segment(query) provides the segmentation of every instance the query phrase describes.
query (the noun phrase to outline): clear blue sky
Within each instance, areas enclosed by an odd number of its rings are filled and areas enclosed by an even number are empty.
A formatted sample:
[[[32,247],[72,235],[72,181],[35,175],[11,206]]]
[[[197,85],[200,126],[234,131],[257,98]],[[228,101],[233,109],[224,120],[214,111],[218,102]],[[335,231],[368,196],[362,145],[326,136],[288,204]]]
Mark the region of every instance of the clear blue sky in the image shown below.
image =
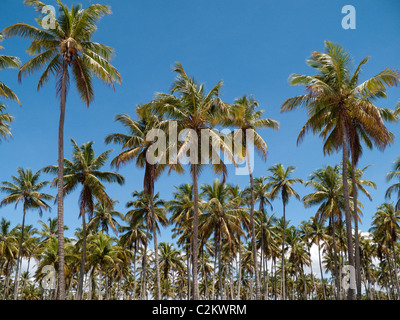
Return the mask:
[[[306,179],[311,172],[326,165],[339,163],[340,155],[323,157],[321,140],[309,134],[300,146],[296,146],[297,135],[307,118],[303,110],[281,114],[279,108],[285,99],[302,92],[304,88],[288,86],[289,73],[314,73],[305,63],[313,50],[322,51],[324,39],[340,43],[353,55],[356,64],[365,56],[371,57],[361,77],[361,82],[387,67],[399,69],[400,2],[396,0],[371,1],[341,0],[330,1],[312,0],[291,1],[283,0],[244,1],[226,0],[188,1],[184,0],[134,1],[103,0],[98,2],[111,5],[113,13],[102,20],[93,40],[115,47],[117,54],[113,62],[122,74],[123,82],[114,92],[99,81],[95,82],[96,100],[87,110],[72,85],[68,95],[65,131],[65,157],[71,157],[70,137],[80,144],[94,140],[97,153],[113,148],[112,158],[120,151],[118,146],[104,144],[105,135],[123,130],[114,120],[116,114],[124,112],[134,116],[135,106],[150,101],[156,92],[167,92],[175,76],[171,69],[174,62],[180,61],[188,73],[210,88],[220,80],[224,81],[222,99],[229,103],[244,94],[253,94],[265,111],[265,116],[279,121],[281,128],[278,132],[263,130],[261,134],[268,144],[269,154],[267,161],[256,160],[254,176],[268,175],[267,168],[277,163],[297,166],[294,176]],[[1,71],[0,78],[18,94],[22,104],[21,109],[16,103],[8,102],[9,110],[15,117],[12,128],[14,138],[0,144],[1,156],[0,181],[9,180],[19,166],[38,170],[47,165],[56,163],[59,104],[55,96],[54,78],[38,93],[36,89],[39,74],[24,79],[22,84],[18,84],[16,70]],[[361,230],[367,231],[377,206],[384,201],[384,194],[388,186],[385,177],[396,157],[400,156],[400,142],[398,138],[384,153],[365,150],[359,166],[373,164],[364,177],[377,182],[378,190],[370,190],[374,200],[370,203],[365,197],[360,197],[365,207]],[[142,189],[143,173],[132,164],[119,171],[126,177],[125,187],[107,185],[108,194],[121,202],[116,208],[125,213],[125,204],[130,198],[131,191]],[[0,8],[0,30],[16,22],[35,23],[36,12],[30,7],[24,6],[22,0],[2,0]],[[80,224],[78,217],[78,192],[65,198],[65,224],[70,227],[65,236],[71,236]],[[192,181],[188,175],[164,174],[156,184],[156,190],[165,199],[169,199],[174,185]],[[3,41],[1,54],[16,55],[25,63],[30,57],[24,52],[30,43],[26,40],[17,38]],[[314,215],[315,209],[305,209],[299,201],[291,200],[287,210],[287,217],[296,225]],[[343,5],[355,5],[357,21],[356,30],[344,30],[341,25]],[[13,226],[21,222],[22,212],[10,206],[0,208],[0,216],[12,221]],[[377,103],[381,107],[393,108],[399,99],[399,87],[388,90],[388,98]],[[236,176],[231,169],[227,182],[247,186],[248,176]],[[215,178],[207,169],[200,178],[200,183],[209,183]],[[36,225],[40,215],[30,211],[26,222]],[[42,220],[57,216],[57,210],[55,205],[50,213],[44,213]],[[279,218],[282,214],[280,201],[274,201],[274,210]],[[164,230],[160,241],[171,241],[169,230]],[[399,137],[400,125],[389,125],[389,129]],[[300,186],[296,190],[303,196],[312,191]],[[91,1],[65,1],[69,4],[80,2],[86,7]],[[46,3],[55,5],[55,1],[49,0]],[[53,195],[56,189],[48,189]],[[53,177],[43,175],[47,180]]]

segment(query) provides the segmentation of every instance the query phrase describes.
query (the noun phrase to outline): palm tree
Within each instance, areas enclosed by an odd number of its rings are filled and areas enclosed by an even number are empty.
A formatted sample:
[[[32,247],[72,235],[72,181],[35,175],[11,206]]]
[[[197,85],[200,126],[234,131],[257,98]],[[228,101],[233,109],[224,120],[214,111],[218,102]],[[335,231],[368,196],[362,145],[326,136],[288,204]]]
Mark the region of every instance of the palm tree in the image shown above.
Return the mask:
[[[190,280],[191,276],[190,269],[190,251],[192,247],[193,239],[193,222],[193,214],[194,206],[193,197],[194,199],[193,184],[186,183],[179,186],[173,186],[177,190],[172,194],[173,198],[167,202],[168,211],[171,212],[171,216],[169,220],[169,224],[174,224],[175,226],[172,230],[172,238],[179,236],[177,240],[177,245],[185,247],[187,262],[187,282],[188,284],[187,297],[190,301],[191,290],[190,289]],[[199,214],[201,215],[201,195],[200,193],[198,206],[200,210]]]
[[[159,224],[165,226],[169,223],[165,215],[166,211],[165,206],[165,201],[161,200],[158,193],[150,201],[148,193],[144,191],[140,192],[135,191],[131,194],[134,199],[133,201],[129,201],[126,206],[128,208],[135,208],[127,212],[126,217],[130,220],[136,220],[139,218],[143,218],[147,226],[147,230],[152,232],[154,245],[154,250],[156,251],[158,247],[157,237],[157,233],[160,232],[159,228]],[[157,286],[156,296],[158,301],[158,292],[159,290]],[[156,264],[156,270],[160,266]],[[147,272],[144,268],[143,273]],[[157,272],[159,275],[159,269]]]
[[[360,139],[370,146],[373,142],[378,148],[383,149],[392,141],[392,134],[384,127],[383,118],[393,118],[394,114],[388,110],[382,111],[372,103],[376,98],[385,97],[387,87],[398,85],[400,76],[397,71],[387,68],[359,85],[359,76],[362,66],[369,60],[368,56],[362,60],[352,75],[350,68],[352,60],[350,56],[340,45],[325,41],[325,52],[313,52],[307,63],[318,71],[317,75],[313,76],[294,74],[290,76],[290,85],[305,85],[308,93],[288,99],[283,103],[281,111],[288,111],[303,105],[308,111],[309,118],[299,134],[298,143],[303,139],[305,134],[311,129],[314,133],[319,132],[324,141],[323,152],[328,153],[342,149],[343,165],[342,173],[345,213],[347,233],[349,266],[354,267],[354,257],[349,199],[348,174],[347,166],[348,160],[348,144],[354,158],[354,168],[357,163],[361,148]],[[354,289],[349,288],[348,299],[355,299]]]
[[[254,257],[256,286],[256,300],[261,299],[260,282],[256,251],[256,245],[254,219],[254,207],[255,201],[253,175],[252,174],[253,169],[250,160],[250,151],[251,143],[260,153],[265,161],[266,159],[268,151],[267,145],[263,138],[258,134],[257,130],[267,128],[271,128],[275,130],[279,130],[279,123],[274,120],[262,117],[264,110],[257,110],[259,106],[258,102],[254,97],[245,95],[244,96],[235,100],[229,111],[229,115],[225,123],[225,125],[238,128],[234,135],[240,137],[242,149],[239,155],[242,158],[247,158],[247,162],[248,166],[250,183],[250,195],[251,199],[250,204],[250,226],[253,244],[252,245]],[[250,141],[250,137],[247,135],[253,135],[253,141]]]
[[[122,262],[118,255],[119,251],[119,247],[115,243],[115,239],[106,235],[100,231],[99,233],[88,236],[88,260],[89,264],[93,267],[92,272],[96,270],[98,271],[99,280],[98,284],[99,288],[99,300],[103,299],[102,289],[103,290],[103,278],[106,274],[106,268],[116,264]]]
[[[394,161],[394,170],[388,172],[387,177],[387,181],[391,181],[393,179],[398,179],[399,183],[396,183],[390,186],[387,190],[385,196],[386,198],[390,199],[392,194],[397,192],[397,201],[395,205],[395,210],[400,210],[400,161],[400,157]]]
[[[12,176],[12,181],[14,182],[3,181],[0,190],[8,195],[1,201],[0,206],[2,206],[15,203],[15,208],[21,201],[23,208],[23,215],[22,222],[17,261],[17,265],[15,274],[14,289],[14,300],[18,299],[19,266],[21,262],[21,256],[24,233],[26,212],[29,210],[38,210],[41,217],[43,210],[51,209],[49,205],[45,201],[53,199],[53,196],[40,191],[50,182],[46,181],[39,182],[40,174],[40,170],[34,174],[30,169],[17,168],[18,176]]]
[[[303,183],[303,179],[294,178],[290,178],[290,176],[296,168],[295,166],[289,166],[285,169],[282,164],[277,164],[268,169],[272,174],[271,176],[267,177],[268,185],[271,189],[270,194],[272,199],[280,196],[282,200],[283,208],[283,227],[282,250],[282,271],[282,299],[285,300],[286,299],[285,288],[285,268],[284,264],[285,248],[285,234],[286,206],[288,203],[291,196],[293,196],[300,200],[300,197],[297,193],[292,186],[297,183]]]
[[[194,193],[193,224],[192,266],[193,288],[193,299],[198,301],[199,297],[198,281],[197,276],[199,246],[198,242],[199,214],[198,200],[199,198],[198,178],[204,165],[208,163],[211,157],[213,158],[212,168],[216,174],[222,174],[224,181],[227,174],[227,170],[225,164],[219,156],[219,151],[222,150],[225,154],[229,156],[230,161],[234,162],[229,146],[225,142],[223,138],[213,130],[214,126],[221,124],[222,112],[227,110],[228,105],[221,100],[219,96],[222,85],[222,81],[218,82],[208,93],[205,92],[203,84],[198,84],[194,78],[189,78],[181,64],[177,61],[173,70],[177,73],[177,77],[172,86],[171,94],[160,93],[152,103],[152,109],[159,115],[166,118],[170,122],[175,122],[177,127],[177,132],[183,133],[183,142],[176,148],[176,152],[170,151],[171,158],[175,157],[171,162],[172,168],[176,168],[182,162],[182,158],[190,151],[189,161]],[[171,144],[168,148],[173,149],[175,145]],[[201,150],[208,150],[208,152],[198,152]],[[201,137],[205,137],[209,140],[205,141]]]
[[[316,217],[312,217],[310,223],[309,231],[309,235],[311,242],[312,243],[317,245],[318,249],[319,264],[320,268],[321,280],[323,288],[323,294],[325,300],[326,298],[326,290],[324,281],[322,264],[321,253],[321,244],[323,244],[327,241],[328,237],[327,238],[326,230],[323,226],[323,222]]]
[[[58,140],[58,234],[59,253],[60,257],[58,275],[58,299],[65,300],[64,248],[63,211],[64,143],[64,126],[67,91],[69,84],[69,73],[71,69],[77,90],[81,98],[87,106],[94,100],[93,76],[98,77],[109,86],[113,86],[113,82],[121,83],[121,77],[117,69],[109,63],[115,52],[111,47],[92,41],[93,34],[97,29],[97,23],[105,15],[112,14],[108,5],[93,4],[84,9],[79,5],[72,5],[70,9],[59,0],[57,0],[59,14],[51,16],[55,27],[47,30],[35,27],[25,23],[18,23],[4,29],[5,37],[18,36],[32,40],[31,44],[27,50],[29,54],[36,55],[21,67],[19,73],[19,81],[24,76],[32,74],[36,71],[44,68],[38,83],[38,91],[47,82],[52,75],[56,77],[56,91],[60,98],[60,114]],[[43,10],[46,4],[37,0],[24,0],[25,4],[33,6],[39,14],[39,18],[43,19],[48,10]]]
[[[53,218],[47,218],[48,224],[40,220],[37,222],[41,225],[42,229],[43,230],[38,231],[38,233],[40,237],[41,242],[47,242],[53,240],[57,238],[57,233],[58,223],[57,218],[51,219]],[[64,226],[64,230],[68,230],[68,226]]]
[[[93,148],[93,142],[84,143],[80,148],[75,141],[71,139],[73,150],[72,160],[64,159],[65,166],[63,170],[64,176],[63,190],[64,194],[68,194],[75,190],[79,185],[83,186],[80,195],[80,205],[79,218],[82,218],[82,230],[83,234],[82,255],[78,292],[77,299],[82,300],[83,280],[85,267],[87,230],[85,216],[87,211],[90,218],[93,214],[94,210],[94,198],[104,203],[111,209],[113,204],[106,191],[102,182],[116,182],[121,185],[124,184],[124,179],[119,173],[101,171],[101,169],[107,162],[109,154],[112,150],[107,150],[96,157]],[[52,173],[58,175],[58,166],[52,165],[41,169],[47,173]],[[57,185],[59,178],[55,178],[52,185]]]
[[[9,135],[10,137],[12,136],[10,128],[10,124],[13,120],[14,119],[12,115],[6,112],[4,112],[6,109],[6,105],[4,104],[0,104],[0,137],[4,138],[5,140]]]
[[[178,272],[184,270],[184,267],[181,254],[179,250],[173,247],[173,244],[165,242],[161,242],[159,245],[160,257],[160,269],[163,270],[164,279],[166,282],[166,298],[169,299],[169,273],[171,270],[178,271]]]
[[[10,221],[5,220],[3,216],[0,222],[0,253],[1,273],[4,274],[3,296],[3,300],[5,300],[7,295],[9,280],[9,276],[11,269],[11,267],[15,259],[17,252],[17,246],[18,240],[10,228]]]
[[[224,182],[220,182],[219,179],[215,179],[212,185],[206,184],[201,187],[203,197],[207,203],[205,204],[204,212],[199,219],[200,225],[199,231],[203,239],[208,239],[213,232],[216,252],[218,260],[219,291],[221,299],[224,299],[222,287],[222,248],[223,242],[228,244],[231,249],[234,245],[235,235],[242,233],[240,216],[244,214],[245,210],[246,209],[234,207],[234,202],[229,201],[229,191]]]
[[[3,70],[13,68],[19,68],[21,62],[19,58],[12,56],[4,55],[0,55],[0,71]],[[17,96],[7,85],[0,81],[0,97],[4,97],[11,100],[18,102],[20,106],[21,105],[19,100]],[[4,34],[0,33],[0,43],[3,39],[3,35]],[[0,49],[4,49],[1,45]]]
[[[147,246],[147,242],[150,237],[150,233],[146,230],[146,226],[144,222],[144,217],[135,217],[132,220],[129,215],[125,215],[124,219],[128,224],[128,226],[121,226],[120,231],[123,233],[120,238],[120,243],[122,247],[125,247],[132,251],[133,248],[133,277],[134,281],[133,285],[134,299],[136,299],[136,286],[137,282],[136,277],[136,267],[137,269],[136,258],[137,254],[141,246]]]
[[[339,272],[337,260],[336,232],[335,229],[336,221],[341,221],[342,212],[344,205],[342,183],[339,173],[341,168],[338,165],[334,166],[328,165],[324,168],[316,170],[310,175],[310,181],[305,182],[305,186],[314,188],[314,192],[306,195],[302,199],[306,208],[316,205],[320,205],[319,206],[314,217],[320,222],[324,222],[329,219],[329,228],[331,231],[331,235],[333,247],[334,270],[337,292],[337,299],[339,299],[340,289],[340,285]]]
[[[351,180],[352,182],[350,195],[353,199],[354,225],[354,229],[355,235],[354,239],[355,249],[355,264],[356,276],[357,298],[359,301],[361,298],[361,274],[359,240],[358,222],[361,221],[359,214],[360,210],[358,210],[359,206],[358,201],[358,189],[372,202],[372,198],[368,191],[364,188],[367,186],[376,189],[376,184],[369,180],[362,179],[365,171],[370,166],[366,166],[363,168],[356,168],[356,164],[353,158],[351,163],[349,162],[347,166],[349,172],[347,176],[351,176]]]
[[[143,105],[136,109],[139,121],[135,121],[128,114],[120,114],[116,116],[115,121],[119,122],[129,130],[129,134],[116,133],[108,135],[104,141],[108,144],[112,142],[122,145],[123,151],[114,158],[112,162],[112,166],[119,167],[132,161],[136,158],[136,166],[140,168],[145,168],[143,184],[143,189],[150,200],[150,210],[154,211],[154,206],[153,202],[154,194],[154,183],[158,179],[165,168],[165,163],[153,164],[146,160],[148,152],[155,142],[154,140],[148,140],[147,138],[151,130],[158,128],[160,124],[159,118],[152,114],[149,105]],[[157,299],[161,300],[161,292],[159,268],[158,251],[155,251],[156,275]]]
[[[102,231],[108,234],[108,228],[111,227],[115,234],[118,235],[118,231],[121,227],[120,223],[114,218],[120,218],[122,221],[124,218],[123,214],[118,211],[114,210],[114,204],[119,202],[116,200],[111,200],[111,206],[106,202],[101,202],[97,201],[94,206],[93,211],[93,216],[87,225],[88,230],[97,230],[101,225],[101,231]]]
[[[376,234],[380,242],[380,244],[385,246],[392,251],[393,258],[393,262],[395,279],[393,284],[396,288],[398,297],[400,297],[400,290],[398,278],[397,263],[397,257],[395,248],[395,244],[397,240],[400,233],[400,210],[396,210],[393,203],[383,203],[382,205],[378,206],[377,211],[373,217],[372,226],[370,231]],[[388,255],[388,260],[389,268],[392,269],[392,264]]]
[[[10,129],[10,124],[13,120],[13,117],[9,113],[5,112],[6,108],[6,104],[0,103],[0,137],[5,139],[9,136],[12,136]],[[0,71],[5,69],[14,68],[19,68],[21,62],[20,62],[19,58],[11,56],[4,55],[0,55]],[[4,97],[18,102],[20,104],[18,98],[14,92],[6,85],[0,81],[0,97]],[[0,32],[0,41],[3,41],[3,36]],[[1,45],[0,49],[4,49]]]

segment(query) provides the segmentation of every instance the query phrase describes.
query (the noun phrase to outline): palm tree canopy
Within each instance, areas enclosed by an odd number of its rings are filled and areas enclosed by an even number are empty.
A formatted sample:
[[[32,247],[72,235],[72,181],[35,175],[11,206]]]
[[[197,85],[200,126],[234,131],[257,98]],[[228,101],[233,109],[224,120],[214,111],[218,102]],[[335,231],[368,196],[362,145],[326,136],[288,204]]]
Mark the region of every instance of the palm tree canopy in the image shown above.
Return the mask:
[[[19,67],[21,63],[20,59],[17,57],[5,55],[0,55],[0,71],[3,70],[13,68],[19,68]],[[0,81],[0,97],[2,97],[18,102],[20,106],[21,104],[17,96],[7,85]],[[0,33],[0,43],[3,39],[3,35],[4,34]],[[2,45],[1,47],[0,45],[0,49],[3,49]]]
[[[297,74],[292,74],[289,79],[290,85],[304,85],[308,93],[287,99],[281,107],[281,111],[289,111],[299,107],[305,107],[308,111],[308,119],[297,138],[299,144],[309,130],[315,133],[319,132],[324,141],[323,153],[329,153],[340,148],[343,140],[341,136],[345,133],[350,137],[349,142],[354,155],[357,159],[361,151],[360,138],[370,148],[374,144],[380,149],[384,149],[393,139],[393,134],[388,131],[384,124],[383,120],[389,120],[394,121],[396,117],[392,110],[377,108],[373,102],[377,98],[386,96],[387,87],[398,86],[400,76],[397,71],[387,68],[373,77],[359,84],[359,77],[362,66],[368,62],[369,58],[364,58],[353,73],[351,73],[352,58],[344,48],[325,40],[325,52],[314,51],[306,62],[319,73],[313,76]],[[344,122],[345,128],[342,128]]]
[[[39,181],[41,171],[34,173],[30,169],[17,168],[18,176],[12,176],[12,182],[4,181],[0,187],[0,191],[9,194],[1,201],[0,206],[2,206],[14,203],[16,208],[21,201],[23,206],[24,210],[35,209],[39,210],[39,214],[42,215],[42,209],[48,210],[52,208],[45,202],[53,199],[54,197],[48,194],[40,192],[42,189],[49,184],[49,181]]]
[[[301,199],[297,192],[293,189],[293,185],[297,183],[303,184],[303,180],[298,178],[290,178],[290,176],[296,168],[295,166],[289,166],[285,169],[282,164],[277,164],[268,169],[272,174],[272,175],[268,177],[268,185],[271,189],[270,194],[272,199],[280,196],[284,204],[288,203],[290,197],[293,196],[299,200]]]
[[[107,163],[109,154],[113,150],[107,150],[96,157],[93,147],[93,142],[84,143],[79,147],[75,141],[76,140],[71,139],[73,150],[72,160],[64,159],[64,190],[65,194],[68,194],[75,190],[79,185],[84,186],[80,195],[80,202],[85,204],[85,208],[89,213],[93,213],[94,207],[94,198],[107,203],[112,207],[112,203],[105,190],[104,182],[112,183],[115,182],[121,185],[125,182],[124,177],[117,173],[111,172],[101,171],[101,168]],[[58,166],[54,165],[51,165],[41,169],[46,173],[58,174]],[[52,185],[57,185],[58,181],[58,178],[54,178]]]
[[[71,67],[77,90],[87,106],[94,100],[93,75],[97,77],[107,84],[113,87],[113,82],[121,83],[121,76],[115,67],[111,65],[110,60],[114,55],[114,51],[111,47],[92,41],[92,37],[97,29],[97,24],[103,16],[111,14],[110,6],[98,4],[93,4],[84,9],[80,4],[73,5],[69,8],[59,0],[56,0],[58,5],[58,14],[51,17],[54,22],[54,28],[44,29],[41,22],[47,12],[44,8],[47,4],[37,0],[25,0],[24,3],[34,7],[39,14],[38,27],[23,23],[17,23],[4,29],[4,37],[18,36],[32,40],[27,52],[35,56],[20,67],[19,80],[23,77],[29,75],[38,70],[44,70],[40,77],[38,84],[38,90],[48,81],[51,75],[57,76],[57,87],[59,92],[62,67],[65,63]]]

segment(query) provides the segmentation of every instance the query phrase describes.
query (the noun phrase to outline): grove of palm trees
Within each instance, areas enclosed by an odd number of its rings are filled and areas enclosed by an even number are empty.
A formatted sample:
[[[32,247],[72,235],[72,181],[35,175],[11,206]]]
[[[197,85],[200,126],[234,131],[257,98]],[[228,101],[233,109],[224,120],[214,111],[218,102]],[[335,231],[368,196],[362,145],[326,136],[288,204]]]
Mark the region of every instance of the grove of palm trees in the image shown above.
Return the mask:
[[[290,45],[298,59],[293,70],[280,66],[285,81],[277,84],[285,93],[278,104],[261,99],[249,87],[252,75],[242,74],[239,87],[232,80],[222,81],[223,74],[207,77],[207,69],[195,67],[196,59],[173,57],[172,71],[160,63],[150,67],[140,60],[141,43],[135,41],[114,46],[123,31],[103,28],[103,21],[122,13],[124,5],[119,2],[96,4],[91,2],[18,0],[25,13],[13,16],[9,25],[1,25],[0,84],[0,147],[2,154],[0,179],[0,296],[2,300],[400,300],[400,153],[398,149],[400,106],[398,102],[400,72],[383,57],[352,55],[351,46],[327,39],[307,45],[307,56]],[[130,81],[137,71],[149,76],[138,83],[152,93],[138,99],[139,91]],[[180,29],[171,41],[178,49],[181,40],[196,43],[201,37],[180,35]],[[159,68],[167,68],[169,82],[164,89],[156,73]],[[154,42],[161,41],[149,51],[163,52],[162,42],[156,34]],[[23,117],[33,105],[38,119]],[[18,82],[14,85],[2,82],[3,74]],[[304,153],[303,144],[312,144],[312,152]],[[16,57],[14,47],[30,55]],[[127,61],[116,60],[121,51]],[[287,156],[280,158],[281,152],[291,149]],[[24,20],[25,14],[37,18]],[[305,173],[302,161],[308,162]]]

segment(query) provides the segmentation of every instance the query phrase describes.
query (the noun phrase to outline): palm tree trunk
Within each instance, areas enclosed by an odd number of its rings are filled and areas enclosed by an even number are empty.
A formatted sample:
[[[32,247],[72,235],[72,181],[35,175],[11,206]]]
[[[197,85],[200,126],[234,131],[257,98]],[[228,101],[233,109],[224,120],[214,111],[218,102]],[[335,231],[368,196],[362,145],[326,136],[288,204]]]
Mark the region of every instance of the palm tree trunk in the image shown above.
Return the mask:
[[[248,147],[246,149],[247,160],[249,173],[250,183],[251,202],[250,205],[250,224],[252,239],[252,246],[254,265],[254,270],[256,289],[256,295],[255,300],[260,300],[261,294],[260,282],[258,266],[257,259],[257,252],[256,239],[254,219],[254,201],[255,203],[254,188],[253,177],[251,169],[250,158]]]
[[[222,300],[224,299],[224,295],[222,281],[222,269],[221,258],[222,254],[221,235],[219,234],[217,241],[217,245],[218,263],[218,272],[219,290],[219,294],[220,300]]]
[[[241,300],[241,293],[242,269],[242,263],[241,246],[241,238],[239,233],[238,235],[238,249],[239,253],[238,274],[238,281],[237,296],[237,300]]]
[[[198,197],[199,197],[198,193],[197,172],[197,165],[192,163],[192,176],[193,182],[194,202],[193,209],[194,213],[193,218],[193,244],[192,251],[193,249],[192,264],[193,290],[193,300],[199,300],[199,292],[197,275],[198,263],[198,230],[199,226],[198,215]]]
[[[191,286],[191,282],[190,265],[190,258],[191,244],[192,242],[189,238],[188,242],[187,257],[187,277],[188,285],[187,296],[187,300],[190,300]]]
[[[8,291],[9,277],[9,273],[10,265],[11,265],[9,260],[7,260],[7,262],[5,264],[6,268],[5,269],[5,273],[4,282],[3,289],[4,287],[3,296],[3,300],[6,300],[6,295]]]
[[[140,296],[141,300],[145,300],[146,292],[147,291],[146,286],[146,279],[147,257],[147,238],[144,245],[144,252],[142,260],[142,272],[141,287]],[[147,235],[148,233],[149,228],[147,225]]]
[[[98,292],[99,290],[98,295],[98,300],[103,300],[102,291],[102,270],[100,267],[99,272],[99,277]]]
[[[326,299],[326,293],[324,281],[322,265],[320,249],[320,243],[318,239],[318,246],[319,262],[321,276],[321,280],[323,289],[323,295],[325,301]]]
[[[352,173],[351,171],[352,177],[352,189],[353,203],[354,217],[355,239],[355,264],[356,278],[357,300],[361,300],[361,280],[360,257],[359,246],[358,223],[358,209],[357,200],[358,194],[355,175],[356,163],[354,155],[352,153]]]
[[[392,248],[394,263],[393,261],[394,266],[395,282],[395,286],[397,291],[398,299],[400,299],[400,290],[398,276],[397,261],[397,257],[394,245],[394,243],[392,240],[391,245],[391,250]]]
[[[161,300],[161,295],[160,274],[160,269],[159,264],[158,249],[157,236],[156,219],[154,211],[153,194],[153,192],[151,192],[150,197],[150,205],[151,213],[153,221],[153,231],[154,251],[155,258],[156,276],[156,282],[157,294],[156,298],[157,300]]]
[[[286,298],[285,287],[285,264],[284,260],[285,256],[284,248],[285,244],[286,226],[285,211],[285,204],[283,201],[283,231],[282,246],[281,251],[282,249],[281,264],[281,294],[282,300],[285,300]]]
[[[86,255],[86,247],[87,237],[86,232],[85,209],[83,202],[81,205],[80,214],[82,218],[82,247],[81,260],[79,278],[77,297],[77,300],[82,300],[83,296],[83,285],[85,273]]]
[[[57,300],[65,300],[65,276],[64,267],[65,263],[64,240],[64,230],[63,207],[63,201],[64,193],[63,189],[64,163],[64,126],[65,116],[66,100],[67,90],[68,68],[68,64],[64,59],[63,63],[60,98],[60,116],[59,123],[58,146],[58,192],[57,196],[58,206],[58,277]]]
[[[340,284],[340,280],[339,276],[337,258],[337,254],[335,225],[334,219],[330,216],[329,219],[329,223],[331,227],[332,233],[333,251],[334,251],[333,256],[334,254],[334,262],[336,290],[336,299],[339,300],[340,300],[340,290],[341,292]]]
[[[19,277],[20,265],[23,241],[24,231],[25,222],[26,210],[24,206],[23,213],[23,217],[21,231],[21,237],[19,243],[18,255],[17,260],[15,276],[14,285],[14,300],[18,300],[18,289]]]
[[[342,170],[343,190],[344,200],[345,216],[347,237],[348,251],[348,263],[351,268],[354,268],[355,265],[354,260],[354,254],[352,236],[352,222],[349,203],[349,192],[347,170],[348,157],[347,140],[346,129],[344,117],[342,117],[342,131],[343,129],[342,138],[342,166],[343,166]],[[347,299],[350,300],[355,300],[355,289],[350,286],[348,290]]]
[[[136,261],[137,247],[137,243],[135,242],[134,246],[133,263],[133,282],[134,280],[133,289],[133,300],[136,300],[136,289],[137,285],[136,272]]]

